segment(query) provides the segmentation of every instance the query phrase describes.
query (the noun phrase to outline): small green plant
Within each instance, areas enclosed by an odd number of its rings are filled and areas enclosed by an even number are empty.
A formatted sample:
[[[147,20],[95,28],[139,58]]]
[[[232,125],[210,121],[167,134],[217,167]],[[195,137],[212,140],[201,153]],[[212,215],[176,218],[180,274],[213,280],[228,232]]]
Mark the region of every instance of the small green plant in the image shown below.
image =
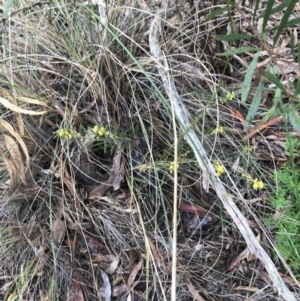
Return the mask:
[[[285,165],[274,174],[274,179],[277,183],[277,189],[275,195],[270,199],[270,203],[276,211],[275,215],[267,220],[265,222],[275,224],[277,231],[277,248],[281,256],[287,260],[292,268],[298,269],[300,266],[300,256],[299,252],[300,248],[300,171],[295,164],[294,160],[295,152],[300,147],[300,142],[289,137],[287,139],[287,150],[291,156],[291,162]]]

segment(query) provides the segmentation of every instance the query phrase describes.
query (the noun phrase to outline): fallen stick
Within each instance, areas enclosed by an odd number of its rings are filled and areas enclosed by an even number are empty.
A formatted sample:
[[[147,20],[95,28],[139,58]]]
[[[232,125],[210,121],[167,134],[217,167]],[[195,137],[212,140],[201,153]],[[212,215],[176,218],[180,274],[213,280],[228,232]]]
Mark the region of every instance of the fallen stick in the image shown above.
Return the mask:
[[[275,118],[274,118],[263,124],[260,124],[255,127],[248,132],[243,138],[244,141],[246,141],[248,140],[257,133],[268,127],[280,122],[283,120],[283,116],[279,116]]]

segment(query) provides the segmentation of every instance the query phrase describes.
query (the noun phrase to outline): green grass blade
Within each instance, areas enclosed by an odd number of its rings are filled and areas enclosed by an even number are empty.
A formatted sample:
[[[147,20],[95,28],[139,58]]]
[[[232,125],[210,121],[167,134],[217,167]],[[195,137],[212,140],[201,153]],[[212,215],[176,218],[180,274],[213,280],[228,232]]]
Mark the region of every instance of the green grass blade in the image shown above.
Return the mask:
[[[300,94],[300,80],[298,77],[298,79],[295,90],[294,94],[294,98],[295,97]],[[297,56],[298,64],[300,67],[300,41],[297,46]]]
[[[275,75],[274,75],[270,72],[266,70],[265,71],[265,76],[268,80],[276,85],[276,87],[280,88],[280,89],[286,93],[287,92],[286,89],[279,79],[277,79]]]
[[[260,48],[254,47],[241,47],[243,48],[239,48],[227,51],[222,53],[218,53],[217,56],[230,56],[243,53],[248,52],[257,52],[261,50]]]
[[[14,0],[8,0],[5,5],[3,11],[3,16],[6,16],[13,3]]]
[[[260,52],[257,52],[254,57],[251,63],[250,64],[247,72],[245,78],[243,85],[241,99],[241,103],[243,104],[246,102],[251,86],[252,79],[255,71]]]
[[[298,60],[298,64],[300,67],[300,42],[298,42],[298,48],[297,46],[298,50],[297,55]]]
[[[294,94],[294,98],[295,97],[300,94],[300,79],[298,79],[295,90]]]
[[[281,11],[287,7],[290,2],[290,0],[286,0],[286,1],[273,8],[272,9],[270,13],[270,15],[274,14]],[[266,14],[266,12],[263,12],[262,14],[257,17],[257,19],[264,17]]]
[[[262,124],[268,121],[271,117],[275,116],[278,104],[282,101],[282,90],[278,88],[277,88],[275,92],[275,94],[273,100],[273,104],[271,108],[268,111],[263,118],[261,122]]]
[[[246,117],[245,129],[247,130],[249,127],[255,116],[257,112],[262,99],[263,94],[265,86],[265,81],[262,77],[261,79],[258,87],[251,105],[248,113]]]
[[[243,39],[249,39],[255,36],[247,34],[231,34],[229,35],[219,35],[215,36],[215,40],[218,41],[235,41]]]
[[[214,10],[212,13],[211,13],[205,18],[205,22],[206,22],[213,19],[217,16],[221,14],[226,11],[227,12],[228,12],[228,8],[227,6],[219,9]],[[229,7],[231,8],[231,4]]]
[[[256,0],[254,11],[252,17],[252,22],[254,22],[256,18],[256,14],[259,6],[260,1],[258,0]]]
[[[295,109],[291,109],[289,113],[289,117],[291,124],[295,130],[299,133],[300,133],[300,119],[299,115]]]
[[[283,29],[289,27],[296,26],[294,25],[300,24],[300,17],[296,18],[295,18],[287,22],[283,28]],[[267,30],[266,31],[266,32],[270,32],[274,31],[278,29],[280,25],[275,27],[274,27]]]
[[[276,44],[279,38],[281,33],[282,33],[283,29],[287,27],[286,25],[292,13],[295,6],[298,2],[300,0],[291,0],[284,14],[274,39],[273,46],[273,48]]]
[[[265,30],[267,23],[270,18],[270,16],[272,12],[272,10],[275,0],[269,0],[264,14],[265,14],[263,22],[262,31],[265,32]]]

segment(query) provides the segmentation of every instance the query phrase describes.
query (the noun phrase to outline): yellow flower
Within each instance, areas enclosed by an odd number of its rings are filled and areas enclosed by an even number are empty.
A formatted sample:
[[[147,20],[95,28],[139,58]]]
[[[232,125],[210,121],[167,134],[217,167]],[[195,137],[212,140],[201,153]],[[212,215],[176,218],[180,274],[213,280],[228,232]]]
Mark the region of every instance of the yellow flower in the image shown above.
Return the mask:
[[[253,150],[253,146],[252,145],[250,146],[245,146],[243,149],[244,152],[252,152]]]
[[[172,173],[174,171],[175,167],[175,161],[169,163],[169,167],[168,168],[170,173]],[[178,169],[179,165],[178,162],[176,166],[177,166]]]
[[[61,129],[57,130],[57,133],[59,137],[62,137],[64,134],[65,130],[64,129]]]
[[[98,136],[102,137],[105,133],[105,129],[102,125],[102,127],[98,129],[97,134]]]
[[[105,135],[111,138],[112,140],[114,136],[113,133],[111,133],[108,129],[105,133]]]
[[[71,139],[73,136],[73,131],[69,131],[65,129],[62,128],[57,131],[58,136],[62,138],[66,138]]]
[[[251,175],[250,175],[246,173],[242,173],[242,177],[248,182],[251,182],[252,180],[252,179]]]
[[[220,176],[224,174],[225,173],[225,169],[223,165],[218,162],[215,162],[214,165],[217,176]]]
[[[227,101],[228,100],[224,98],[220,98],[219,101],[221,104],[225,104]]]
[[[235,98],[235,93],[233,92],[229,93],[227,93],[226,96],[226,100],[231,101]]]
[[[259,181],[256,177],[253,182],[253,189],[255,190],[259,190],[264,188],[264,184],[260,179]]]
[[[224,128],[222,127],[217,127],[217,128],[213,130],[211,134],[222,133],[224,132]]]
[[[139,167],[139,169],[141,172],[145,172],[147,170],[151,169],[151,165],[143,164]]]

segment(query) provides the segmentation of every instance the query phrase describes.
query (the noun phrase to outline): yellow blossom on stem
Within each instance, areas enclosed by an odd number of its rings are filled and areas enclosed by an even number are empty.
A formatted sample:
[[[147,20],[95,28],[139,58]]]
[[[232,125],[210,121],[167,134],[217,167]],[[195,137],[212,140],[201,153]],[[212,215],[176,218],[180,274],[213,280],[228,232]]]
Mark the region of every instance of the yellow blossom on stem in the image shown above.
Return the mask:
[[[252,145],[250,146],[245,146],[243,149],[244,152],[252,152],[253,150],[253,146]]]
[[[57,134],[60,138],[64,138],[71,139],[73,136],[74,132],[73,130],[69,131],[65,129],[62,128],[60,129],[56,132]]]
[[[260,179],[259,181],[256,177],[253,182],[253,189],[255,190],[259,190],[264,188],[264,184]]]
[[[217,128],[213,130],[211,134],[222,133],[224,132],[224,128],[222,127],[217,127]]]
[[[139,169],[141,172],[145,172],[147,170],[151,169],[151,165],[143,164],[139,167]]]
[[[253,181],[251,175],[250,175],[246,173],[242,173],[242,177],[248,182],[249,182]]]
[[[172,173],[174,171],[175,167],[175,161],[169,163],[169,167],[168,168],[170,173]],[[178,169],[179,165],[177,162],[177,167]]]
[[[233,92],[229,93],[227,93],[226,96],[226,100],[231,101],[235,98],[235,93]]]
[[[221,163],[217,162],[215,162],[214,165],[217,176],[220,176],[224,174],[225,173],[225,169],[223,165]]]

